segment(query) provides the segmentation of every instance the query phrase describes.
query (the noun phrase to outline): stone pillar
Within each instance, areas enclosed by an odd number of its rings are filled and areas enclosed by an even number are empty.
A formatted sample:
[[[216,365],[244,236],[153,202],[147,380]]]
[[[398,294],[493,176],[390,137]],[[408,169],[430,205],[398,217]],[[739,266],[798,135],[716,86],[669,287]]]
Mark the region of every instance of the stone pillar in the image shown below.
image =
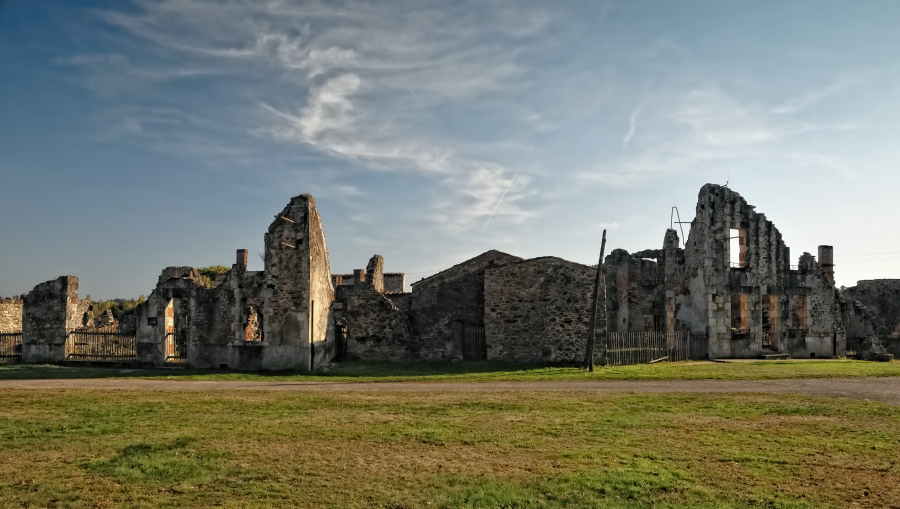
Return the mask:
[[[151,366],[165,366],[166,355],[165,348],[165,308],[169,300],[159,295],[158,291],[154,291],[147,300],[137,307],[136,312],[136,360],[140,365]]]
[[[833,251],[833,246],[821,245],[818,248],[818,261],[831,285],[834,286],[834,274]]]
[[[22,357],[23,363],[49,363],[65,361],[66,353],[66,339],[68,331],[67,325],[74,322],[74,318],[70,317],[70,311],[77,310],[78,277],[72,276],[63,276],[57,279],[40,284],[30,291],[24,300],[22,327],[23,334]]]
[[[384,289],[383,262],[383,257],[376,254],[369,260],[365,275],[367,285],[373,287],[377,293],[383,293]]]

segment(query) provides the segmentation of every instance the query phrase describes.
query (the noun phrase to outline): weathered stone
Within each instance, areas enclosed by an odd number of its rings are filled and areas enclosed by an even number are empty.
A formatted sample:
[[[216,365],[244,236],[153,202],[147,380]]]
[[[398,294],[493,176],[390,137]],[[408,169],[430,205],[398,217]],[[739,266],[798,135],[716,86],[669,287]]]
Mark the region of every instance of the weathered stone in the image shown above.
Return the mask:
[[[11,298],[0,298],[0,332],[17,332],[22,330],[23,304],[23,300],[17,297]]]
[[[573,363],[583,361],[597,268],[587,266],[553,257],[540,257],[486,269],[484,279],[484,317],[487,358],[492,360],[527,362]]]

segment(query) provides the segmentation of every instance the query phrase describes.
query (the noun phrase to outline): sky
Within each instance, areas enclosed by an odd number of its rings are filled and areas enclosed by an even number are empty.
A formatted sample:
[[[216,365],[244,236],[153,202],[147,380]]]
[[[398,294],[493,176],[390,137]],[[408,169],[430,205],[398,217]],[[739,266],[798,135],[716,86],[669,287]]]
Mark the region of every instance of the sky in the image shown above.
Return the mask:
[[[263,233],[293,195],[313,194],[323,223],[332,273],[364,268],[372,254],[384,255],[386,272],[405,272],[410,283],[493,248],[527,258],[550,255],[586,264],[596,264],[602,230],[607,229],[607,250],[660,248],[675,206],[683,222],[693,219],[698,190],[706,183],[727,184],[776,224],[794,257],[833,244],[837,285],[852,286],[859,279],[900,278],[900,235],[896,234],[900,183],[900,1],[790,1],[406,1],[164,0],[66,1],[0,0],[0,295],[9,297],[64,274],[79,276],[81,297],[128,298],[149,294],[165,266],[232,265],[237,248],[250,250],[250,270],[262,270]]]

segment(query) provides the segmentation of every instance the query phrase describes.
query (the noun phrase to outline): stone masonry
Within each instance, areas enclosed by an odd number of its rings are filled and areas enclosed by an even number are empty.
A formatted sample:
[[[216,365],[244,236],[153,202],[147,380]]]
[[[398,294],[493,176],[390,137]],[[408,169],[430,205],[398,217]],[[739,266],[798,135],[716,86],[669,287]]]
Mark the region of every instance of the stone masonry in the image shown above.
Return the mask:
[[[583,361],[597,268],[549,256],[526,259],[492,249],[412,284],[407,294],[404,273],[384,273],[384,258],[375,254],[364,268],[349,274],[331,274],[322,224],[312,195],[295,196],[275,217],[265,234],[264,270],[248,271],[247,250],[239,249],[233,266],[208,282],[192,267],[164,268],[152,293],[135,311],[136,364],[154,366],[180,361],[191,367],[248,370],[314,370],[336,359],[399,362],[489,360],[520,362],[575,363]],[[606,275],[598,316],[603,331],[595,351],[603,357],[605,332],[689,332],[706,335],[711,358],[755,358],[772,353],[804,358],[843,357],[849,340],[852,351],[867,351],[863,358],[890,358],[884,349],[900,351],[900,280],[865,280],[841,293],[834,287],[833,246],[819,245],[817,256],[805,252],[794,261],[776,226],[737,193],[725,186],[707,184],[701,188],[685,245],[675,229],[665,230],[661,248],[634,252],[612,249],[599,269]],[[23,330],[23,362],[59,362],[65,358],[68,332],[89,325],[90,303],[77,299],[78,280],[72,275],[37,285],[24,299],[0,299],[0,329]]]
[[[553,257],[542,257],[486,269],[484,283],[484,316],[487,358],[493,360],[527,362],[570,363],[582,361],[584,354],[597,268],[587,266]]]
[[[22,330],[23,300],[17,296],[12,298],[0,298],[0,332],[16,332]]]

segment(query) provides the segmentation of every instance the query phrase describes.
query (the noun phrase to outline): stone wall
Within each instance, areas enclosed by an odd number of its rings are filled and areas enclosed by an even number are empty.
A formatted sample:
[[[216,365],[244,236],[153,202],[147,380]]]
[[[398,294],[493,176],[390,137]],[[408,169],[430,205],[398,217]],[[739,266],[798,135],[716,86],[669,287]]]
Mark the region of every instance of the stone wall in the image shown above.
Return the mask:
[[[405,293],[405,273],[384,273],[383,277],[384,293]]]
[[[900,279],[879,279],[877,280],[860,280],[855,287],[844,289],[843,296],[847,302],[856,301],[863,305],[869,312],[873,334],[878,335],[883,341],[888,338],[900,338]],[[854,330],[853,337],[867,337],[860,334],[860,331]],[[848,337],[852,336],[849,329]]]
[[[371,288],[358,287],[348,293],[344,302],[346,322],[346,356],[347,360],[387,361],[392,362],[416,360],[415,345],[412,335],[410,319],[410,294],[393,294],[387,295],[376,292]]]
[[[23,363],[47,363],[63,361],[66,357],[65,346],[67,332],[75,328],[72,324],[79,323],[78,278],[74,276],[61,276],[63,277],[37,285],[27,295],[24,302],[22,321],[23,340],[22,359]]]
[[[596,268],[583,265],[553,257],[543,257],[487,269],[484,281],[484,320],[488,359],[501,361],[569,363],[582,361],[587,338],[596,272]]]
[[[412,284],[412,303],[411,308],[413,333],[417,341],[412,347],[414,357],[424,360],[443,360],[462,359],[462,326],[484,327],[485,302],[484,297],[484,278],[486,269],[520,261],[522,258],[497,251],[491,250],[427,278]]]
[[[775,225],[737,193],[727,187],[707,184],[700,190],[695,215],[685,247],[681,250],[676,230],[670,229],[666,232],[663,249],[654,251],[661,266],[665,292],[661,303],[665,319],[659,330],[686,330],[708,334],[710,356],[714,358],[754,358],[768,352],[786,353],[796,357],[842,356],[846,345],[841,316],[843,301],[831,282],[831,265],[825,271],[808,252],[799,258],[797,268],[791,266],[790,252]],[[830,246],[819,246],[830,257],[833,251]],[[731,249],[736,249],[738,262],[732,263]]]
[[[655,261],[642,258],[638,254],[632,255],[622,249],[616,249],[605,257],[604,266],[606,270],[607,305],[610,332],[647,332],[659,330],[664,321],[664,310],[661,304],[663,288],[659,272],[661,268]],[[662,257],[656,253],[640,253],[646,256]]]
[[[14,298],[0,299],[0,332],[13,332],[22,330],[23,300],[15,296]]]
[[[267,342],[274,346],[295,347],[300,369],[311,370],[333,359],[335,351],[332,305],[334,294],[324,235],[313,198],[308,195],[301,195],[294,198],[275,218],[265,236],[265,268],[266,286],[272,294],[267,297],[263,313],[267,318],[264,325],[264,333]]]

